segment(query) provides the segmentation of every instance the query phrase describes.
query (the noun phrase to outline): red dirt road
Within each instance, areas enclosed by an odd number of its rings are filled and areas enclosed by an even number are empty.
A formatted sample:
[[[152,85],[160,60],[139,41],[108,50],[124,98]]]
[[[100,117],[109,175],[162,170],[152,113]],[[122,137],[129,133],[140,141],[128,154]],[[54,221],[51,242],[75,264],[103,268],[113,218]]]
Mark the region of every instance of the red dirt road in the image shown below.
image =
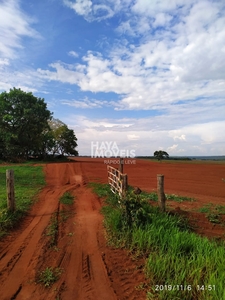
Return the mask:
[[[145,299],[145,293],[136,289],[137,285],[145,280],[143,274],[123,250],[112,249],[106,246],[102,221],[102,216],[99,211],[102,205],[100,201],[86,185],[87,179],[85,174],[86,166],[81,162],[50,164],[45,165],[47,185],[40,194],[40,200],[33,207],[27,218],[21,223],[20,228],[13,231],[11,235],[0,241],[0,280],[1,284],[0,299],[5,300],[14,299],[21,300],[32,299],[36,300],[47,299],[80,300],[85,299],[106,300],[121,299]],[[50,288],[43,287],[38,281],[39,272],[48,267],[59,267],[62,271],[59,280]],[[55,237],[54,247],[50,247],[50,237],[45,234],[53,216],[57,221],[58,233]],[[71,191],[75,197],[75,202],[72,208],[59,203],[59,198],[65,191]]]
[[[87,182],[107,182],[106,164],[103,159],[76,158],[74,162],[46,164],[45,169],[47,185],[40,194],[40,199],[33,207],[28,216],[10,235],[0,241],[0,281],[1,285],[0,300],[16,299],[21,300],[32,299],[36,300],[49,299],[77,300],[90,299],[100,300],[121,299],[136,299],[141,300],[146,298],[144,289],[136,288],[143,285],[145,279],[142,270],[143,261],[133,260],[127,255],[126,251],[111,248],[106,245],[100,210],[102,203],[87,186]],[[129,185],[138,186],[143,190],[150,191],[156,190],[156,174],[165,174],[165,192],[197,198],[195,202],[178,204],[181,209],[199,207],[208,203],[225,205],[225,184],[222,180],[225,176],[225,164],[211,163],[167,163],[147,162],[143,160],[137,160],[135,165],[127,160],[123,171],[128,174]],[[47,267],[59,267],[62,272],[58,281],[50,288],[43,287],[38,281],[39,273]],[[65,191],[71,191],[76,198],[73,206],[59,204],[59,198]],[[46,235],[53,216],[57,224],[57,232],[54,237],[54,246],[50,247],[51,237]],[[208,226],[206,221],[203,230]]]

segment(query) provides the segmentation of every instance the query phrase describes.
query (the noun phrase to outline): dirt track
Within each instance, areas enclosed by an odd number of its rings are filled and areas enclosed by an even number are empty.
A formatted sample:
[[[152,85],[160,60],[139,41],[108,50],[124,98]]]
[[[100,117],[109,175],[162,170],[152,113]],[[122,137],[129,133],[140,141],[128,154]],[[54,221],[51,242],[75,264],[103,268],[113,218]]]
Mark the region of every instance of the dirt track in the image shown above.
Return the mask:
[[[47,185],[41,193],[39,202],[35,204],[29,215],[15,232],[0,242],[0,279],[1,285],[0,300],[15,299],[19,300],[32,299],[59,299],[72,300],[93,299],[97,300],[126,299],[145,299],[143,291],[137,291],[136,287],[139,283],[144,281],[144,277],[130,258],[128,258],[125,251],[113,249],[106,247],[102,222],[102,216],[99,211],[101,204],[99,200],[86,185],[87,178],[80,162],[70,163],[48,164],[45,168]],[[58,267],[63,270],[59,280],[50,288],[45,288],[37,283],[39,272],[47,267]],[[58,224],[58,233],[54,247],[49,247],[49,238],[46,234],[46,229],[50,223],[52,215],[56,217]],[[75,197],[75,203],[72,209],[59,203],[59,197],[66,191],[71,191]]]
[[[129,299],[146,299],[144,289],[136,288],[143,285],[145,279],[141,269],[143,261],[132,260],[124,250],[114,249],[106,246],[102,221],[102,216],[99,211],[102,205],[101,201],[91,191],[86,184],[94,181],[107,182],[106,166],[101,159],[92,160],[85,158],[77,158],[75,162],[46,164],[45,169],[47,185],[40,194],[40,199],[33,207],[28,216],[11,235],[0,241],[0,279],[1,285],[0,300],[16,299],[21,300],[32,299],[36,300],[48,299],[79,300],[88,299],[92,300]],[[187,205],[199,207],[210,202],[224,205],[225,193],[224,183],[221,179],[224,175],[225,165],[213,164],[175,164],[147,162],[139,160],[136,165],[128,164],[124,166],[124,170],[128,175],[129,184],[138,186],[142,189],[148,191],[156,190],[156,174],[165,174],[165,193],[176,193],[180,195],[196,197],[197,202],[180,204],[180,207]],[[46,288],[38,283],[38,273],[47,267],[58,267],[63,270],[59,280],[50,288]],[[54,247],[50,247],[50,237],[45,234],[53,216],[57,221],[58,233],[55,237]],[[72,208],[59,203],[59,197],[66,191],[71,191],[75,197],[75,202]],[[208,225],[205,221],[203,231]],[[225,230],[219,228],[220,232]]]

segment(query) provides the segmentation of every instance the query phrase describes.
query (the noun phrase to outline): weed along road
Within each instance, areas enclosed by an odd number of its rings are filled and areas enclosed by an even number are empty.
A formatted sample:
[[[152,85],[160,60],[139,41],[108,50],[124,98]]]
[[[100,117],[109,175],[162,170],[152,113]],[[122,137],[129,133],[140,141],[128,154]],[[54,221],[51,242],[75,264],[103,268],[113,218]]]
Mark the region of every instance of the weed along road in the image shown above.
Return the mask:
[[[41,192],[39,198],[23,221],[7,236],[0,240],[0,280],[1,284],[0,299],[5,300],[13,299],[22,300],[60,299],[67,300],[97,299],[101,300],[128,299],[145,299],[145,292],[136,288],[139,284],[145,280],[143,273],[133,260],[128,256],[126,250],[114,249],[106,245],[103,223],[103,218],[100,212],[102,205],[101,201],[88,186],[88,182],[97,180],[99,167],[102,171],[100,180],[106,181],[106,165],[98,164],[92,168],[90,163],[86,166],[85,162],[77,160],[73,162],[45,164],[44,169],[46,176],[46,186]],[[60,200],[67,191],[74,197],[72,204]]]

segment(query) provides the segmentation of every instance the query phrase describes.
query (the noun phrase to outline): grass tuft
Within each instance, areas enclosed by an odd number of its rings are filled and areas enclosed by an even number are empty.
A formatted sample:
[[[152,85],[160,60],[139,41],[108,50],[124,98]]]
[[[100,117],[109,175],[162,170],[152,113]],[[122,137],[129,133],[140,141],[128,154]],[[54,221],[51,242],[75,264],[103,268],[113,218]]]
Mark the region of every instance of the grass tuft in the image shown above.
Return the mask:
[[[60,197],[59,201],[63,204],[68,205],[72,205],[74,201],[74,197],[70,192],[66,192],[63,194],[64,195]]]
[[[46,269],[40,272],[39,275],[38,282],[42,284],[45,287],[49,287],[53,285],[59,278],[62,272],[62,270],[63,269],[59,268],[46,267]]]
[[[221,217],[223,215],[225,215],[225,206],[219,205],[213,205],[212,203],[208,203],[208,204],[204,206],[197,210],[200,212],[205,213],[208,220],[212,223],[218,224],[222,224],[224,223]]]
[[[195,199],[190,197],[175,195],[177,194],[166,194],[166,199],[168,200],[175,201],[180,203],[186,201],[192,202],[196,200]]]

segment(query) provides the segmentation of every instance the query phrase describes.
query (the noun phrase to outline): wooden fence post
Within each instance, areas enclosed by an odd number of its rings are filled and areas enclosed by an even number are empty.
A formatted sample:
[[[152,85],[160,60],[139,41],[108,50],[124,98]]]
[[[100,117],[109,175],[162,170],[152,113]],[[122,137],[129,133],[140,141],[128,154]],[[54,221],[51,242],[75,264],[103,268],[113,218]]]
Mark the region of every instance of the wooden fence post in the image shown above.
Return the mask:
[[[14,170],[6,170],[6,180],[7,198],[7,204],[8,210],[13,211],[15,211],[15,200],[14,183]]]
[[[165,208],[165,203],[166,199],[164,191],[164,175],[158,174],[157,177],[157,186],[158,198],[159,204],[161,208],[161,209],[164,213],[166,209]]]
[[[128,178],[127,174],[123,174],[122,177],[122,193],[124,197],[126,194],[126,193],[128,186]]]
[[[119,170],[123,175],[123,173],[124,159],[120,157],[119,161],[120,160],[119,168]]]

